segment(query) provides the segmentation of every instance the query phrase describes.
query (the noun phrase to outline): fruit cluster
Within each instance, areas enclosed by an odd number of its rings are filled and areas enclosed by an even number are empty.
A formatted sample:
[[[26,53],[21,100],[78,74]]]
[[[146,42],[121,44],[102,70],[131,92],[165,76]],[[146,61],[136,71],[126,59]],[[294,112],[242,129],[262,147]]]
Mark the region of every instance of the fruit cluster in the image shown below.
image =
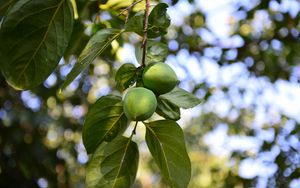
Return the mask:
[[[156,96],[167,93],[174,89],[178,82],[178,79],[173,69],[168,65],[164,63],[152,63],[145,67],[142,75],[143,85],[145,87],[136,87],[128,89],[128,90],[123,99],[123,104],[124,112],[127,118],[134,121],[142,121],[147,119],[151,117],[155,111],[157,106],[157,101]]]

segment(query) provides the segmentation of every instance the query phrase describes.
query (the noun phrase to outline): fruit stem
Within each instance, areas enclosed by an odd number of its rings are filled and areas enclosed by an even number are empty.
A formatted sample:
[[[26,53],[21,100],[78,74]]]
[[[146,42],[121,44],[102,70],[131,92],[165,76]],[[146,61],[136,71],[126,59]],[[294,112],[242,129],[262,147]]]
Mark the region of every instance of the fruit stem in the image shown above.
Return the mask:
[[[148,33],[148,24],[149,12],[150,4],[150,0],[146,0],[146,5],[144,19],[144,32],[142,46],[143,50],[142,63],[143,68],[145,65],[145,63],[147,51],[147,41],[148,35],[147,37]]]
[[[132,135],[135,135],[136,134],[136,130],[138,122],[137,120],[134,127],[134,128],[132,132]]]

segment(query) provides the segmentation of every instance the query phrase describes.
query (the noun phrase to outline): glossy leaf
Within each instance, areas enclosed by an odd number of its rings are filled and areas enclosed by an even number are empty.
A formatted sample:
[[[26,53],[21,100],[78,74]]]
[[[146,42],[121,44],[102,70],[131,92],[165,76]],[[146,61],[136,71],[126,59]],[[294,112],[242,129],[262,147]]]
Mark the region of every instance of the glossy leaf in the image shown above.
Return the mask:
[[[76,77],[92,63],[97,56],[101,55],[101,54],[111,43],[114,40],[123,32],[123,30],[115,29],[103,29],[95,34],[90,40],[85,47],[79,57],[77,62],[69,74],[68,74],[66,79],[61,88],[62,90],[66,88]]]
[[[164,62],[169,52],[168,46],[166,44],[159,42],[151,40],[149,40],[147,44],[147,54],[145,62],[148,64],[154,62]],[[135,53],[137,61],[141,64],[143,51],[141,47],[141,43],[138,43],[138,44],[135,49]]]
[[[161,99],[159,96],[157,99],[158,104],[157,105],[156,113],[163,117],[167,119],[175,120],[176,121],[180,119],[180,111],[179,107],[164,99]]]
[[[137,13],[132,17],[128,19],[128,21],[125,26],[125,30],[131,32],[135,32],[140,35],[143,35],[143,26],[144,18],[144,14],[143,12],[139,12]]]
[[[176,105],[185,109],[192,108],[196,106],[201,103],[201,100],[192,94],[178,87],[175,87],[171,92],[164,94],[160,96],[161,98],[166,100]]]
[[[164,178],[168,183],[171,188],[185,188],[188,186],[191,176],[191,165],[189,157],[186,150],[184,138],[182,130],[179,125],[175,122],[171,120],[158,120],[160,121],[151,122],[146,124],[146,141],[149,149]]]
[[[118,70],[116,74],[115,79],[117,83],[117,86],[123,89],[123,90],[127,88],[135,82],[136,78],[136,68],[133,64],[129,63],[125,63],[127,64],[123,64]]]
[[[139,158],[139,154],[137,144],[133,142],[130,138],[123,137],[119,137],[109,143],[100,145],[95,152],[90,160],[86,170],[86,187],[89,188],[99,187],[104,188],[120,188],[122,187],[127,188],[131,187],[135,180],[136,175],[137,171]]]
[[[148,62],[163,62],[165,60],[169,53],[169,49],[167,45],[163,43],[155,41],[149,41],[148,46],[148,51],[147,58],[149,59]]]
[[[170,19],[167,13],[167,11],[168,5],[164,3],[159,3],[154,7],[149,16],[148,33],[148,38],[156,38],[165,35],[167,32],[167,30],[170,25]],[[138,12],[138,13],[129,19],[125,27],[125,30],[128,31],[134,32],[140,35],[141,36],[143,36],[144,31],[143,27],[144,17],[144,13],[142,12]]]
[[[0,33],[0,61],[3,74],[10,85],[17,89],[30,89],[40,84],[50,75],[57,65],[63,54],[68,44],[69,39],[72,32],[73,18],[72,8],[70,4],[69,0],[45,0],[41,1],[35,0],[23,0],[15,3],[9,10],[3,21]]]
[[[148,36],[150,38],[154,38],[165,35],[167,32],[167,30],[170,25],[170,19],[167,13],[167,11],[168,5],[164,3],[159,3],[154,7],[149,16]]]
[[[121,97],[109,95],[100,98],[96,103],[91,106],[87,115],[84,123],[82,136],[84,145],[88,153],[94,152],[98,145],[105,141],[110,141],[120,134],[124,132],[127,127],[129,122],[125,115],[123,111],[122,101]]]

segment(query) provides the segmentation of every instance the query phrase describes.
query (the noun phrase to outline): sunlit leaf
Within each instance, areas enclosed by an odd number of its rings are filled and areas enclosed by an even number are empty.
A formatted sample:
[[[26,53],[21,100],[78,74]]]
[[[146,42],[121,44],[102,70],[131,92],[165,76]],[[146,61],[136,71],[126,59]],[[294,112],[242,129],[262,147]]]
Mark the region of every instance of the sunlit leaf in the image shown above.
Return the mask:
[[[189,157],[187,153],[183,134],[182,130],[179,125],[175,122],[171,120],[158,120],[160,121],[151,122],[146,124],[146,141],[149,149],[164,178],[168,183],[170,187],[175,188],[185,188],[188,186],[191,176],[191,165]]]
[[[164,94],[160,96],[161,98],[166,100],[176,105],[185,109],[192,108],[196,106],[201,103],[201,100],[192,94],[178,87],[175,87],[171,92]]]
[[[147,44],[147,54],[145,62],[148,64],[154,62],[164,62],[169,52],[168,46],[165,44],[164,43],[151,40],[149,40]],[[138,44],[135,49],[135,53],[137,61],[141,64],[143,51],[141,47],[141,43],[138,43]]]
[[[110,96],[105,96],[98,99],[96,103],[91,106],[89,110],[84,123],[82,136],[84,145],[88,153],[94,152],[98,145],[105,141],[110,141],[116,137],[119,134],[123,133],[128,126],[129,122],[125,115],[123,111],[123,107],[121,97],[109,95]]]
[[[109,143],[100,145],[92,156],[86,170],[86,187],[89,188],[99,187],[108,188],[127,188],[131,187],[135,180],[136,175],[137,171],[139,158],[139,154],[137,144],[133,142],[130,138],[122,137],[118,137]]]
[[[51,73],[55,69],[65,50],[72,32],[73,18],[72,8],[69,0],[45,0],[41,1],[33,0],[23,0],[15,3],[9,10],[3,21],[0,32],[0,61],[3,74],[10,85],[18,89],[27,89],[35,87],[44,81]]]
[[[154,38],[165,35],[167,32],[167,30],[170,25],[170,19],[167,13],[167,11],[168,5],[164,3],[159,3],[154,7],[149,16],[148,36],[150,38]]]
[[[101,53],[125,30],[113,29],[103,29],[95,34],[90,40],[80,55],[77,62],[71,71],[67,76],[66,79],[61,88],[62,90],[66,88],[76,77],[92,63],[97,56],[101,55]]]
[[[103,4],[99,7],[102,9],[121,9],[125,8],[129,6],[133,3],[133,0],[125,0],[127,1],[121,0],[101,0],[100,3]]]

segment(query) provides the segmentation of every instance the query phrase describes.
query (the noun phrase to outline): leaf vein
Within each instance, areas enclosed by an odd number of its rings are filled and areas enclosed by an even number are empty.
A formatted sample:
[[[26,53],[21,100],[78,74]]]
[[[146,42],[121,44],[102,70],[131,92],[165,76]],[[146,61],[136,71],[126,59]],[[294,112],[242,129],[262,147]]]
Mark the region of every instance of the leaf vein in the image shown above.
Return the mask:
[[[121,169],[124,163],[125,156],[126,156],[129,145],[130,145],[131,139],[128,139],[128,141],[125,148],[124,153],[121,159],[122,162],[120,166],[116,175],[116,177],[113,183],[112,187],[114,188],[117,181],[117,177],[119,176]]]
[[[167,168],[168,176],[169,180],[173,187],[175,187],[170,174],[170,170],[167,160],[167,158],[162,146],[163,146],[163,142],[162,144],[158,136],[154,133],[156,133],[153,129],[152,130],[150,126],[146,124],[146,126],[151,132],[158,141],[160,144],[161,149],[165,163]]]
[[[19,82],[20,79],[22,74],[24,74],[25,71],[29,65],[32,60],[33,60],[37,53],[40,49],[42,45],[45,41],[47,37],[50,30],[50,27],[53,23],[56,16],[58,12],[58,11],[66,0],[62,0],[57,6],[57,8],[54,13],[51,19],[50,20],[49,25],[42,39],[37,48],[32,56],[28,61],[29,62],[25,63],[25,67],[24,68],[20,74],[17,80],[19,80],[16,82]]]

